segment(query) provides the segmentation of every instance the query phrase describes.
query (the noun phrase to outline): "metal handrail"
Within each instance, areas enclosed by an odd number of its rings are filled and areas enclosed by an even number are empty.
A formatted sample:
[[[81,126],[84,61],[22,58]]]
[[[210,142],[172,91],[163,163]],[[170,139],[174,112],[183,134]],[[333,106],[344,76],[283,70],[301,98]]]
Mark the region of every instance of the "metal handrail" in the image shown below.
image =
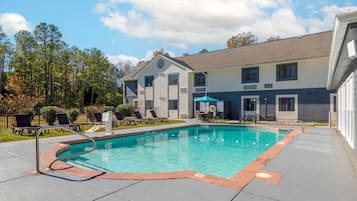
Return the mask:
[[[74,134],[79,135],[83,137],[92,141],[92,147],[82,152],[59,158],[58,158],[51,162],[48,168],[52,169],[51,168],[51,167],[56,161],[63,160],[74,157],[91,152],[96,149],[96,141],[92,138],[83,134],[77,132],[67,127],[61,126],[48,126],[46,127],[42,127],[37,131],[36,136],[36,172],[40,172],[40,167],[39,145],[39,136],[44,130],[51,129],[62,129],[73,133]]]
[[[294,126],[298,123],[300,123],[302,133],[304,133],[304,127],[303,123],[305,123],[301,120],[298,120],[295,122],[289,127],[288,132],[290,132],[291,131],[293,126]]]

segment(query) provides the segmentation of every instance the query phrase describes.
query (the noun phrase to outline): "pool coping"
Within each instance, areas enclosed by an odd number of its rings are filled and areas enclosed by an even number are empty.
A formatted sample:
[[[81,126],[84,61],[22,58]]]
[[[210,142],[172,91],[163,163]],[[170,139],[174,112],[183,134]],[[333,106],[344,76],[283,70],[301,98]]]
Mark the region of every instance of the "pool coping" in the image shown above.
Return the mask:
[[[176,172],[154,173],[126,173],[106,172],[84,169],[70,165],[61,161],[58,161],[53,164],[50,170],[44,170],[43,173],[50,171],[58,171],[67,174],[81,177],[105,179],[132,180],[154,180],[175,179],[186,178],[214,184],[234,189],[241,190],[254,179],[262,181],[269,182],[274,184],[279,183],[283,175],[278,173],[270,172],[263,169],[273,158],[277,156],[284,147],[292,141],[292,139],[301,133],[301,131],[294,130],[290,132],[282,139],[269,149],[266,151],[244,168],[238,172],[232,177],[228,179],[216,176],[205,174],[190,170]],[[86,142],[89,140],[71,140],[67,141],[51,143],[53,148],[44,152],[41,156],[41,162],[47,167],[57,158],[57,154],[68,149],[71,144]],[[147,131],[156,131],[194,126],[203,125],[220,125],[241,126],[245,126],[263,129],[262,128],[276,131],[280,129],[267,126],[239,124],[240,125],[222,124],[199,124],[195,123],[193,124],[178,125],[168,128],[151,128]],[[101,140],[110,138],[130,136],[140,134],[146,131],[139,131],[128,132],[121,134],[116,134],[103,136],[93,138],[96,140]],[[269,177],[260,177],[261,173]]]

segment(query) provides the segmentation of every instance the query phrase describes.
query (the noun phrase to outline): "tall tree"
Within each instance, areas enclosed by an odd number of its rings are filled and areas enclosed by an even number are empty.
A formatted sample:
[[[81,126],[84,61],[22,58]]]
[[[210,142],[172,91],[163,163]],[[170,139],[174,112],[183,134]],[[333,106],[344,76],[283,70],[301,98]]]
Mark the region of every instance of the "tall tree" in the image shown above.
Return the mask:
[[[85,104],[105,104],[116,105],[121,103],[122,99],[122,95],[120,91],[118,79],[125,73],[130,70],[130,66],[123,65],[123,73],[115,66],[110,64],[102,52],[96,48],[81,50],[76,47],[69,48],[67,44],[61,40],[62,36],[56,25],[41,23],[35,27],[33,34],[27,31],[20,31],[15,36],[16,48],[13,52],[11,44],[4,33],[0,32],[0,81],[3,81],[4,69],[8,68],[10,64],[14,66],[14,71],[9,74],[9,78],[6,83],[0,82],[0,92],[6,91],[3,96],[18,108],[23,108],[25,104],[17,104],[22,99],[26,102],[32,102],[28,106],[36,104],[45,100],[46,105],[53,104],[69,107],[81,106],[82,110]]]
[[[109,63],[106,58],[101,51],[96,48],[90,48],[92,49],[88,49],[84,50],[85,60],[84,58],[84,63],[88,68],[86,75],[86,76],[88,84],[87,86],[89,90],[90,88],[91,94],[90,103],[94,105],[94,96],[97,92],[99,95],[103,95],[103,91],[99,89],[101,89],[104,83],[103,82],[104,77],[105,79],[105,74]]]
[[[39,84],[34,82],[34,75],[36,75],[40,74],[39,70],[40,69],[35,67],[36,53],[36,49],[37,45],[35,40],[31,33],[27,31],[22,30],[15,34],[16,47],[13,58],[14,62],[14,65],[16,73],[22,77],[26,83],[26,85],[29,88],[25,90],[28,91],[31,98],[34,96],[35,86],[39,86],[37,85]]]
[[[245,46],[253,44],[257,42],[257,37],[251,32],[242,32],[244,33],[240,33],[237,35],[233,36],[227,40],[227,47],[230,48],[234,48],[242,46]]]
[[[62,35],[56,26],[51,24],[47,26],[47,23],[41,23],[35,27],[34,34],[35,38],[38,44],[39,52],[38,57],[39,55],[39,65],[43,66],[44,70],[45,100],[46,105],[53,101],[53,75],[54,63],[56,60],[56,54],[57,52],[63,44],[61,40]]]
[[[10,65],[10,61],[12,49],[12,45],[5,33],[2,30],[1,25],[0,27],[0,94],[2,94],[4,89],[5,83],[5,72],[6,66]]]

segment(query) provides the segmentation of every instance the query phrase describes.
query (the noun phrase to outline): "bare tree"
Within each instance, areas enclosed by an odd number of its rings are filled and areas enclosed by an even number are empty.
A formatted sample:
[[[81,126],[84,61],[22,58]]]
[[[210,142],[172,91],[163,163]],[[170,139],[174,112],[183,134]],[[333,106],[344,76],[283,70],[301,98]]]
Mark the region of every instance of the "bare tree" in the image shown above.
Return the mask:
[[[280,36],[271,36],[265,41],[268,42],[275,41],[276,40],[280,40],[281,39]]]
[[[242,32],[244,33],[240,33],[237,35],[233,36],[227,40],[227,47],[230,48],[234,48],[242,46],[245,46],[253,44],[257,42],[257,37],[251,32]]]

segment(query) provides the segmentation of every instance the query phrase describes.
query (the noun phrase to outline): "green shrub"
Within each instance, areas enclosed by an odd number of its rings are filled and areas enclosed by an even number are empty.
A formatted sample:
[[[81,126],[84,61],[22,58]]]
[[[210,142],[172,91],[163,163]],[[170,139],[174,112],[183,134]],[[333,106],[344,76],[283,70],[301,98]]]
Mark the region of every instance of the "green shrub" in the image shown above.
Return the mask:
[[[80,113],[81,112],[77,109],[72,109],[68,111],[68,115],[70,123],[71,122],[75,122],[77,119]]]
[[[25,108],[21,109],[20,113],[23,114],[29,114],[30,115],[32,120],[34,119],[35,115],[35,110],[34,112],[33,108]]]
[[[104,112],[110,111],[114,111],[114,107],[112,106],[104,106],[103,109]]]
[[[122,105],[118,105],[116,109],[116,111],[120,112],[123,116],[130,116],[132,115],[134,111],[134,107],[133,105],[125,104],[120,104]]]
[[[51,106],[47,106],[42,108],[41,109],[41,115],[47,123],[49,125],[53,125],[56,119],[57,107]]]

